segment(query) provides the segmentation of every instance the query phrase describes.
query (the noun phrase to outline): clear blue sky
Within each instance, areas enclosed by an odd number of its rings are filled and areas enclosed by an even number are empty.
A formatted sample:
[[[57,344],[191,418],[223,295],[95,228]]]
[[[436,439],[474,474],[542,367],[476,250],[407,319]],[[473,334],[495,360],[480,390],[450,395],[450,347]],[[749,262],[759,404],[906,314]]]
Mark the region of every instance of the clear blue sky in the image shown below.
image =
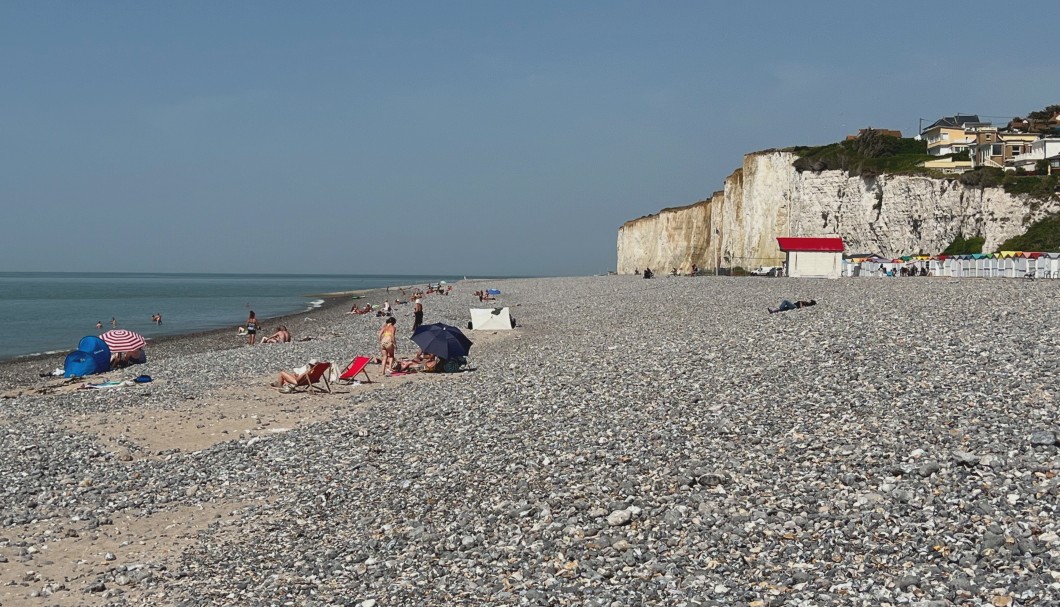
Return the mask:
[[[0,270],[424,273],[483,275],[577,275],[614,269],[617,228],[628,219],[709,197],[750,151],[774,147],[832,142],[867,125],[915,133],[919,121],[963,111],[1005,119],[1060,102],[1053,66],[1056,58],[1055,3],[915,2],[62,2],[0,1],[0,199],[6,228],[0,243]]]

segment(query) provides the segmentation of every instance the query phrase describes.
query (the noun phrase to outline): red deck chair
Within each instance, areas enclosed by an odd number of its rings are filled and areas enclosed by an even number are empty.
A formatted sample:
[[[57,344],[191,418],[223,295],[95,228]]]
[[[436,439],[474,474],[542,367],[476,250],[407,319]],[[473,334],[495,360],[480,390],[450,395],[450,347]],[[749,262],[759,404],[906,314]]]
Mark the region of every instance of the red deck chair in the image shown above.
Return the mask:
[[[368,375],[365,367],[370,363],[371,358],[364,356],[356,356],[353,360],[342,373],[338,379],[340,382],[351,383],[355,380],[356,376],[363,373],[365,379],[365,383],[373,383]]]
[[[329,362],[319,362],[312,367],[307,373],[305,377],[301,378],[295,389],[301,391],[311,391],[314,389],[330,393],[331,387],[327,376],[332,364]],[[324,384],[322,388],[320,384]]]

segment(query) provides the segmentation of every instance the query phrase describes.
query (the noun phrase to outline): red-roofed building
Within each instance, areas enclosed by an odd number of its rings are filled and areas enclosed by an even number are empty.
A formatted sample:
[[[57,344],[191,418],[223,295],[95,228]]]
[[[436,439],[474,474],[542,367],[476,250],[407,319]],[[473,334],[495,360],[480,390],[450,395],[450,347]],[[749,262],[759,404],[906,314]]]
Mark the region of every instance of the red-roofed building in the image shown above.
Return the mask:
[[[842,254],[844,250],[844,243],[841,237],[777,237],[780,250],[786,254],[786,274],[791,277],[840,278],[842,271]]]

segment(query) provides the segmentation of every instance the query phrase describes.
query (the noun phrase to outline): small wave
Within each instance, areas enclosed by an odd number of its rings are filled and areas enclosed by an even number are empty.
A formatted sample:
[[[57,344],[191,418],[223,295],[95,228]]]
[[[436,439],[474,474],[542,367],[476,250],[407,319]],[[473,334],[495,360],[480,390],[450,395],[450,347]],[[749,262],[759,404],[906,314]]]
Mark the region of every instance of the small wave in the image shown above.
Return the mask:
[[[307,311],[319,308],[326,302],[322,299],[316,299],[308,302],[308,306]]]
[[[49,350],[47,351],[37,352],[6,357],[0,357],[0,360],[26,360],[40,357],[56,355],[57,354],[66,354],[72,350]]]

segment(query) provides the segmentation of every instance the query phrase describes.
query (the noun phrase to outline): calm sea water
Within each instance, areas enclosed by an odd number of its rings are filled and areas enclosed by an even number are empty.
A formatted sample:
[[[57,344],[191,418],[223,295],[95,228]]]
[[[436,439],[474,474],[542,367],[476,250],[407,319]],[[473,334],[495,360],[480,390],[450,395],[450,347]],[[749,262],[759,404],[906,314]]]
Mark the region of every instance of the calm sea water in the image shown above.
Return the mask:
[[[424,285],[429,282],[452,281],[458,278],[449,276],[373,275],[159,274],[105,273],[44,273],[0,272],[0,360],[36,353],[74,350],[82,337],[110,329],[112,316],[120,327],[138,332],[148,338],[227,327],[236,327],[244,322],[249,310],[254,310],[260,319],[311,309],[321,302],[313,294],[378,288],[401,285]],[[162,313],[163,325],[157,325],[150,320],[154,313]],[[95,328],[97,320],[104,324],[102,331]]]

